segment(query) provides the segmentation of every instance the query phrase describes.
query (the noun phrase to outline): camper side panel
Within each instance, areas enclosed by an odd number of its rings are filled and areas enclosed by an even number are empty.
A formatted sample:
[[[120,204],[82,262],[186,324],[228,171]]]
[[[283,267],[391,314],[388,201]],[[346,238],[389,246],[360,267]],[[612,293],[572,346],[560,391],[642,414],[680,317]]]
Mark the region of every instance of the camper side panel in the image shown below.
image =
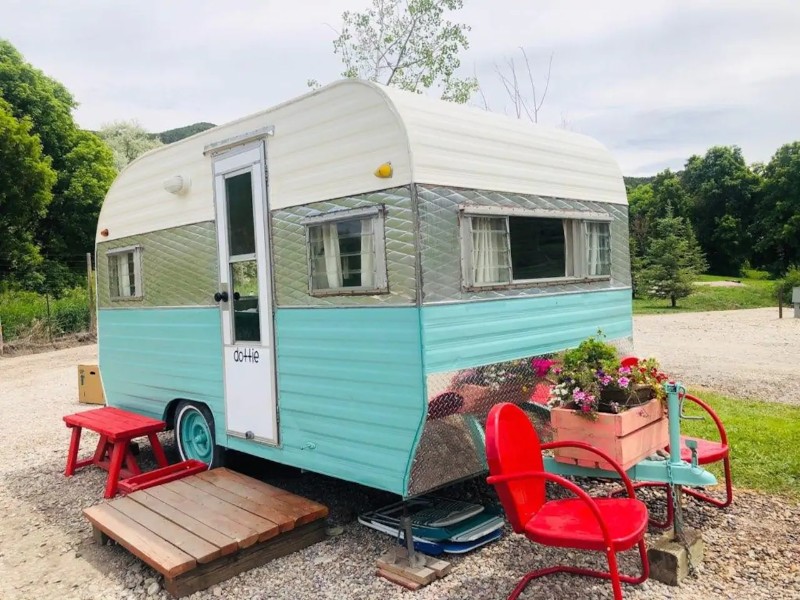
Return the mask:
[[[532,367],[532,359],[574,346],[599,331],[622,346],[628,345],[632,332],[632,318],[626,205],[496,192],[418,186],[423,297],[421,313],[423,357],[430,417],[425,421],[409,472],[408,494],[417,494],[457,478],[475,476],[486,469],[482,427],[490,407],[499,402],[526,403],[534,395],[544,402],[548,393]],[[567,256],[581,256],[588,242],[574,236],[581,220],[604,219],[609,222],[610,252],[610,274],[602,276],[527,281],[476,289],[465,283],[462,264],[470,265],[461,252],[470,252],[470,244],[462,244],[462,235],[473,235],[462,224],[461,206],[479,209],[508,209],[528,212],[512,214],[542,217],[546,214],[559,221],[557,231],[563,231],[561,260],[566,264],[574,264]],[[558,256],[554,241],[526,251],[538,261],[549,254]],[[515,248],[504,228],[495,241],[497,254]],[[488,248],[485,225],[481,222],[477,241]],[[441,466],[445,456],[459,456],[448,471]],[[532,417],[545,436],[548,429]],[[574,269],[583,274],[583,265]]]
[[[167,406],[172,400],[181,399],[193,400],[206,404],[214,415],[216,440],[223,445],[226,438],[222,385],[221,338],[219,312],[217,308],[175,308],[101,309],[98,314],[99,362],[107,404],[163,420]]]
[[[229,447],[324,474],[401,494],[417,430],[424,417],[424,383],[420,350],[418,309],[409,308],[315,308],[277,309],[276,330],[281,448],[275,449],[229,437]]]

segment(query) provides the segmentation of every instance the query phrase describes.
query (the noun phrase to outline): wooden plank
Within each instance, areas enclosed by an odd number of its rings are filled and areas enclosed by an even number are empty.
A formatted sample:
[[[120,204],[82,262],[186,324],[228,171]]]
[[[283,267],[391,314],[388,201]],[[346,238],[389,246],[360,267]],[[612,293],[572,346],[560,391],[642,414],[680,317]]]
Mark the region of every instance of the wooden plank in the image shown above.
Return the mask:
[[[208,493],[190,485],[184,480],[179,480],[153,489],[167,489],[196,502],[211,510],[218,512],[258,533],[259,541],[263,541],[280,533],[279,525]]]
[[[240,548],[245,548],[257,543],[260,533],[257,529],[243,525],[231,519],[225,514],[207,507],[172,491],[163,486],[158,486],[139,493],[151,496],[195,519],[201,521],[214,529],[235,540]]]
[[[272,503],[280,510],[296,517],[298,524],[302,524],[327,517],[329,511],[326,506],[241,474],[224,468],[220,468],[204,473],[205,477],[212,476],[237,482],[257,495],[250,498],[259,503]],[[278,504],[274,504],[277,500]]]
[[[426,557],[426,564],[425,566],[433,570],[436,574],[437,578],[441,578],[449,574],[452,570],[452,565],[450,562],[435,558],[431,557]]]
[[[423,587],[424,585],[401,576],[395,573],[386,571],[379,568],[376,572],[377,575],[389,581],[412,591],[416,591]]]
[[[189,531],[199,537],[218,547],[223,556],[236,551],[239,547],[237,540],[182,512],[157,498],[142,491],[138,491],[126,496],[145,507]]]
[[[268,504],[259,504],[216,485],[199,477],[191,477],[183,480],[187,484],[198,489],[200,491],[211,495],[219,499],[234,505],[244,510],[260,517],[275,525],[278,529],[278,533],[287,531],[294,528],[295,524],[295,519],[276,510]]]
[[[109,504],[101,504],[84,509],[84,515],[95,527],[127,549],[146,563],[166,577],[172,578],[187,572],[196,567],[197,563],[195,559],[181,550],[137,523],[119,511]]]
[[[436,572],[432,569],[426,566],[418,567],[411,567],[406,559],[402,558],[395,561],[392,560],[393,556],[385,555],[378,559],[377,564],[379,569],[389,572],[423,585],[426,585],[438,578]]]
[[[224,581],[240,573],[263,565],[270,561],[303,549],[326,538],[324,521],[317,521],[292,530],[268,541],[260,543],[238,553],[221,558],[211,563],[199,566],[195,570],[176,577],[164,578],[164,588],[175,597],[182,597]]]
[[[131,499],[124,497],[115,500],[110,504],[116,509],[140,525],[148,529],[156,535],[166,540],[179,549],[193,557],[198,563],[206,563],[222,556],[221,549],[155,512]]]
[[[306,518],[308,512],[288,505],[275,496],[260,494],[237,479],[226,475],[217,473],[220,469],[209,470],[198,475],[198,479],[205,481],[236,495],[242,498],[242,502],[248,504],[254,503],[258,506],[268,508],[273,514],[272,520],[280,526],[282,532],[290,529],[299,524],[311,521]]]

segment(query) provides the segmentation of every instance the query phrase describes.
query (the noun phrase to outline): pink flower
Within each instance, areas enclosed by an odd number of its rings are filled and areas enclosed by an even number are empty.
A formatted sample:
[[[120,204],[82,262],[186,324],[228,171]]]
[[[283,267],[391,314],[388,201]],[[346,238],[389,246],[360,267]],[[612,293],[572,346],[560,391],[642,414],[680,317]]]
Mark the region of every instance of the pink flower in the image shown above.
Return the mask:
[[[591,404],[586,403],[588,404],[583,404],[581,407],[583,412],[590,412],[592,407],[591,408]]]
[[[631,373],[631,368],[629,367],[622,367],[619,369],[619,373],[623,375],[630,375]]]
[[[605,375],[601,380],[602,385],[604,386],[608,386],[612,381],[612,377],[607,375]]]
[[[552,360],[541,358],[533,358],[531,362],[531,366],[535,373],[537,377],[545,377],[549,372],[551,368],[554,363]]]
[[[618,381],[618,383],[619,387],[626,388],[628,387],[630,383],[630,379],[626,377],[620,377]]]

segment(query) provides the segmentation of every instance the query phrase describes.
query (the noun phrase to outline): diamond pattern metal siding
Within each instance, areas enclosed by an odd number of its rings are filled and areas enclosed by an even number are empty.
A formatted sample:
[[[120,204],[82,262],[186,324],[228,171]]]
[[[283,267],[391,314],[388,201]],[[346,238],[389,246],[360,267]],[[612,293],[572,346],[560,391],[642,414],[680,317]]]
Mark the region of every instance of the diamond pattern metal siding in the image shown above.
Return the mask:
[[[364,306],[413,304],[416,300],[415,250],[411,189],[404,187],[385,191],[321,202],[272,212],[272,240],[276,306]],[[361,295],[317,297],[309,295],[308,284],[308,265],[305,227],[302,223],[305,218],[337,209],[356,208],[373,206],[384,204],[387,209],[385,221],[385,243],[389,293],[370,296]]]
[[[213,222],[203,222],[119,239],[97,244],[97,284],[99,308],[124,308],[214,305],[213,295],[218,289],[218,258],[215,226]],[[129,300],[110,300],[107,251],[140,244],[142,251],[142,270],[144,298]]]
[[[550,198],[528,195],[424,186],[417,186],[423,288],[423,303],[531,296],[570,292],[593,291],[630,286],[630,280],[627,206],[623,205]],[[458,205],[467,202],[486,206],[519,207],[534,209],[571,210],[608,213],[613,219],[611,226],[612,248],[612,273],[610,281],[591,282],[533,287],[521,289],[493,290],[470,292],[462,291],[458,217]]]

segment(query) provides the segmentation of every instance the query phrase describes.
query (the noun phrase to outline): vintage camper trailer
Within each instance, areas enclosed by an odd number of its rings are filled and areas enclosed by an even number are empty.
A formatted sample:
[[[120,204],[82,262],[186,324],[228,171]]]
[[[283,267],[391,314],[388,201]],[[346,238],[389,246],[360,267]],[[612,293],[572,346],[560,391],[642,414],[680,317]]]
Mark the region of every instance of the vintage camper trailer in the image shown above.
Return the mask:
[[[284,104],[147,153],[125,169],[111,187],[99,217],[96,244],[100,365],[108,404],[166,420],[174,427],[181,454],[209,462],[216,459],[215,447],[229,448],[409,497],[484,470],[480,417],[506,394],[530,393],[530,358],[573,346],[601,328],[610,339],[630,339],[632,325],[626,194],[620,170],[606,149],[590,138],[355,80],[337,82]]]

